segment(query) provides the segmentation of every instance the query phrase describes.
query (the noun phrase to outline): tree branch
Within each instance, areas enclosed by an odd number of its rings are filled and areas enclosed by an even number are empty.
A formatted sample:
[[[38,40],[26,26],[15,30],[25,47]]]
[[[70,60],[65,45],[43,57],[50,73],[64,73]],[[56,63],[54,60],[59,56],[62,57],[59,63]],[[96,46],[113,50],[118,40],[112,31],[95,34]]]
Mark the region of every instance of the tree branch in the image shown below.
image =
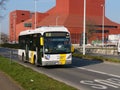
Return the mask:
[[[0,0],[0,19],[3,18],[4,15],[2,15],[4,10],[6,10],[5,5],[5,3],[9,0]]]

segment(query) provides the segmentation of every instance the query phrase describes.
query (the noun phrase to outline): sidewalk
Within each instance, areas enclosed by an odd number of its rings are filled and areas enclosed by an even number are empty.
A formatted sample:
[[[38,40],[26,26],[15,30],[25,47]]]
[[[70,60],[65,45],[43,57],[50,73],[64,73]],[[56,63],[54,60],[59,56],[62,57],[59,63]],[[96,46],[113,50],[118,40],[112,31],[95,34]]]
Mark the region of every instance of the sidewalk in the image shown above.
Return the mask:
[[[10,77],[5,74],[1,71],[0,72],[0,90],[23,90],[20,86],[15,83],[11,78],[10,80]]]

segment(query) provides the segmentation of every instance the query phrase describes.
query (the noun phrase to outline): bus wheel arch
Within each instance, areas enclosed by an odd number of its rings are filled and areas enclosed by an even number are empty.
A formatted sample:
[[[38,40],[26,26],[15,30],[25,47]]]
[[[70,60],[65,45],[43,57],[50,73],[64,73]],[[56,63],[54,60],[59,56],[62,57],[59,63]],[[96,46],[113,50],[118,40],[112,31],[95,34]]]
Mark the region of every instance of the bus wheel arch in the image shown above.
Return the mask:
[[[33,60],[33,64],[35,64],[36,59],[36,55],[34,55]]]
[[[22,57],[21,59],[23,62],[25,58],[24,57],[24,53],[22,53]]]
[[[34,63],[38,68],[39,65],[37,61],[36,55],[34,55]]]

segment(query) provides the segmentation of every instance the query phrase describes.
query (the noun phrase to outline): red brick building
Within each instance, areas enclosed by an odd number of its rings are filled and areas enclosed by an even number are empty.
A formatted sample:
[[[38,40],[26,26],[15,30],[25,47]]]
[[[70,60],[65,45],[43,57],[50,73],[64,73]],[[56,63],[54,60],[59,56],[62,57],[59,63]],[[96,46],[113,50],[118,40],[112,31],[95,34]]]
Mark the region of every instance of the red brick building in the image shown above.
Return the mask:
[[[82,41],[83,25],[83,10],[84,0],[56,0],[56,6],[51,9],[45,13],[43,13],[37,12],[36,19],[37,19],[36,24],[37,22],[37,27],[42,26],[57,26],[55,25],[65,26],[68,28],[71,33],[72,41],[72,43],[79,43]],[[89,43],[94,40],[101,40],[102,34],[102,26],[103,26],[102,22],[103,18],[103,11],[106,9],[102,7],[105,5],[105,0],[86,0],[86,28],[87,38],[89,41]],[[21,31],[29,29],[34,29],[35,25],[35,13],[28,11],[21,10],[17,10],[10,13],[10,41],[16,41],[18,40],[18,36]],[[104,15],[104,38],[107,39],[108,35],[111,34],[115,34],[120,33],[120,25],[114,22],[113,22],[106,17]],[[25,27],[26,25],[30,26],[32,27]]]

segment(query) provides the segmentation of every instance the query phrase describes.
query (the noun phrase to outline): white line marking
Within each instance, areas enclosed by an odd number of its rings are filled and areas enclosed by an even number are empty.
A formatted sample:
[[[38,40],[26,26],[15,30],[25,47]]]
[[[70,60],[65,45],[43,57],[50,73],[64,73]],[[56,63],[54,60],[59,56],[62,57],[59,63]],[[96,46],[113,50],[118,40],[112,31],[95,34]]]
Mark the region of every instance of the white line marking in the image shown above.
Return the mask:
[[[79,82],[86,85],[90,85],[92,88],[99,89],[107,89],[109,87],[106,86],[94,83],[94,81],[83,80]]]
[[[92,70],[92,69],[83,68],[83,67],[76,67],[77,68],[82,70],[86,70],[86,71],[94,72],[95,73],[103,74],[103,75],[112,76],[112,77],[120,78],[120,76],[119,75],[111,74],[105,72],[101,72],[102,71]],[[75,66],[74,66],[75,67]]]
[[[99,83],[102,84],[115,88],[119,88],[120,87],[116,86],[116,84],[106,80],[96,79],[94,81]]]

